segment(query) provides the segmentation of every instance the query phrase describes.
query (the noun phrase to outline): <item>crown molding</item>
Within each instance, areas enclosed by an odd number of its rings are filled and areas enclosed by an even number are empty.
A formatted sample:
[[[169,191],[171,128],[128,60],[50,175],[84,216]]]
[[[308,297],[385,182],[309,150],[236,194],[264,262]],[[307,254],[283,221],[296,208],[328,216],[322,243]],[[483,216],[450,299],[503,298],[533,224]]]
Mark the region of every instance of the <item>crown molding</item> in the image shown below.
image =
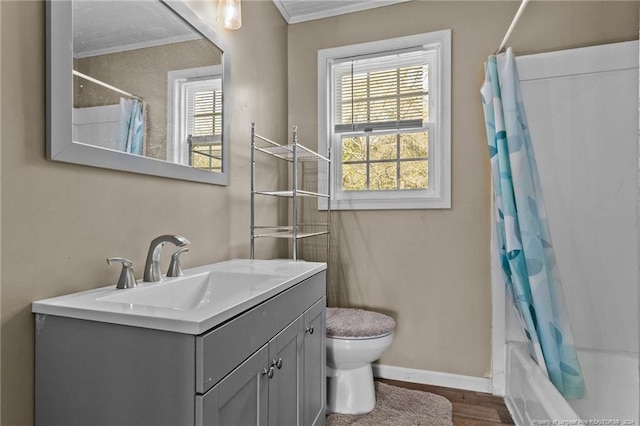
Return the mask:
[[[351,1],[346,1],[337,6],[335,5],[319,10],[304,13],[297,13],[291,14],[287,8],[283,0],[272,0],[274,4],[288,24],[292,24],[304,22],[336,16],[344,14],[362,11],[385,6],[407,2],[412,0],[385,0]]]

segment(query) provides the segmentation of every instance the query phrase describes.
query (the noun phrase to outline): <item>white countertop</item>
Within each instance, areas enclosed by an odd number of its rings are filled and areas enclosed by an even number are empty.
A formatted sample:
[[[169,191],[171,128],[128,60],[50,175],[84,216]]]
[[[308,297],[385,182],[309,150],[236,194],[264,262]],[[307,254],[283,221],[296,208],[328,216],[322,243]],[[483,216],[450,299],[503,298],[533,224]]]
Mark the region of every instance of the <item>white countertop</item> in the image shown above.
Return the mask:
[[[237,259],[185,270],[182,278],[166,278],[156,283],[144,283],[140,281],[137,288],[119,290],[113,285],[53,298],[33,302],[31,312],[95,321],[197,335],[202,333],[286,290],[306,279],[326,269],[325,263],[284,260],[254,260]]]

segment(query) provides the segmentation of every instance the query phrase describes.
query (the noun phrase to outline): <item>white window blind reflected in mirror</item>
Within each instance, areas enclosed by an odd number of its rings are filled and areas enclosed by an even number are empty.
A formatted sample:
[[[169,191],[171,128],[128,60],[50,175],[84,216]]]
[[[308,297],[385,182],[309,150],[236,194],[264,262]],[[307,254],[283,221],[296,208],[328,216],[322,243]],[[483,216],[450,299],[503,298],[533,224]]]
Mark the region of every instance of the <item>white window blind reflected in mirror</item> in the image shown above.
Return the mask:
[[[187,152],[189,164],[193,167],[214,171],[221,171],[222,111],[222,95],[220,79],[210,79],[185,83],[183,88],[186,92],[186,123],[187,143]]]

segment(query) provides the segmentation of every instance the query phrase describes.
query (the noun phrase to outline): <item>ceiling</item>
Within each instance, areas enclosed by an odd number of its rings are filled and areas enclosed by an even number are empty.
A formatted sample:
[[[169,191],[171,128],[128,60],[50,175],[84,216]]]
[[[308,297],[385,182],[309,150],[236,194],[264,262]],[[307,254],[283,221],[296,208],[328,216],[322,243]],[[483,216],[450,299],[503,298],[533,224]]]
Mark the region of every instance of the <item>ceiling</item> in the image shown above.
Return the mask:
[[[286,21],[290,24],[325,18],[365,10],[376,8],[404,2],[411,0],[272,0]]]

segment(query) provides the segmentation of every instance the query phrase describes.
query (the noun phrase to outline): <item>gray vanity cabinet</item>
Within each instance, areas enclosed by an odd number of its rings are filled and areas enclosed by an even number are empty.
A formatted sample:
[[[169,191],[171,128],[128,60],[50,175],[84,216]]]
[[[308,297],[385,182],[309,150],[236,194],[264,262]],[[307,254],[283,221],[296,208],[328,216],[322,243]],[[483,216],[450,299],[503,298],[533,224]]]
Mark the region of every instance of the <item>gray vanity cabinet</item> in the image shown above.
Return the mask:
[[[221,425],[273,425],[277,426],[302,425],[325,425],[325,376],[324,369],[325,351],[323,338],[324,334],[324,308],[327,300],[323,297],[273,338],[204,395],[196,397],[196,426]]]
[[[241,425],[308,426],[325,424],[325,350],[324,341],[326,294],[326,273],[322,271],[202,334],[195,335],[41,314],[36,314],[36,425],[79,425],[86,426],[102,424],[135,425]]]

